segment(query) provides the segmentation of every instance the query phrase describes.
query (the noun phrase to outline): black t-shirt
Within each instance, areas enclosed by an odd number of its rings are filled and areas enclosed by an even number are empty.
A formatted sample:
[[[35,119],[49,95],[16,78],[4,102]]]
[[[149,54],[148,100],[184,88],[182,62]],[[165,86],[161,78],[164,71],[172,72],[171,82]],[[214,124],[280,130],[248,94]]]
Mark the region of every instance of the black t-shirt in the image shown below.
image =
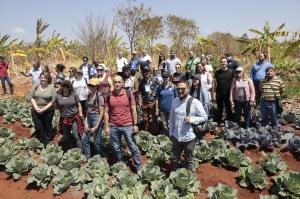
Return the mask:
[[[229,69],[228,69],[225,71],[224,71],[221,69],[220,69],[215,72],[215,78],[217,83],[216,92],[217,95],[229,94],[230,93],[230,89],[233,78],[233,72]]]

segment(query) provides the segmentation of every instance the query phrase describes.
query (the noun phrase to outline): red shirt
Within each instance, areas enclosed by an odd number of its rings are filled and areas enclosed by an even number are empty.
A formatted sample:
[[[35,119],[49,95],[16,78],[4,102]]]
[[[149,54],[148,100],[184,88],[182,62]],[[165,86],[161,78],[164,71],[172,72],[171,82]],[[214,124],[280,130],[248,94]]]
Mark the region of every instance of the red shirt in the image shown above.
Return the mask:
[[[8,77],[8,64],[4,62],[5,63],[0,63],[0,77]]]
[[[134,97],[132,93],[131,94],[131,99],[130,97],[131,104],[129,104],[129,100],[125,89],[122,89],[119,95],[118,95],[113,91],[110,96],[107,102],[105,102],[105,107],[109,107],[109,121],[110,125],[120,127],[124,127],[133,125],[133,121],[131,111],[131,106],[135,106],[136,105]]]

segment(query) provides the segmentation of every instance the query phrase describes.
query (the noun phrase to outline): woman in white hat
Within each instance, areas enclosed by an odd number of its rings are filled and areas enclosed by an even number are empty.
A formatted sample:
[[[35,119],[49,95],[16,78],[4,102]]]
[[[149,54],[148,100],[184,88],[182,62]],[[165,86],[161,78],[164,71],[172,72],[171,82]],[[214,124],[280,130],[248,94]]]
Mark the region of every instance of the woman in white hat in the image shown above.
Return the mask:
[[[248,128],[250,125],[251,110],[251,106],[255,106],[255,91],[253,81],[249,78],[245,76],[244,70],[242,67],[238,67],[235,71],[235,75],[231,85],[230,96],[230,101],[232,106],[234,106],[235,113],[234,120],[236,123],[240,124],[242,113],[243,112],[245,124],[245,128]]]

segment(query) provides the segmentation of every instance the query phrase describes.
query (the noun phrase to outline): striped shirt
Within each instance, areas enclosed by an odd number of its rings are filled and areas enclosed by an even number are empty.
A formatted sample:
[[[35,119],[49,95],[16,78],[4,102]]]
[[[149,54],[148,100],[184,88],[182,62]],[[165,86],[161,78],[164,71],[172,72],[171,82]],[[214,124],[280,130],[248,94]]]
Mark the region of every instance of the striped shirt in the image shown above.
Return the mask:
[[[260,83],[260,89],[262,94],[262,98],[265,100],[271,101],[275,100],[275,97],[281,97],[282,95],[285,91],[285,86],[282,80],[275,76],[271,79],[267,78],[263,79]]]

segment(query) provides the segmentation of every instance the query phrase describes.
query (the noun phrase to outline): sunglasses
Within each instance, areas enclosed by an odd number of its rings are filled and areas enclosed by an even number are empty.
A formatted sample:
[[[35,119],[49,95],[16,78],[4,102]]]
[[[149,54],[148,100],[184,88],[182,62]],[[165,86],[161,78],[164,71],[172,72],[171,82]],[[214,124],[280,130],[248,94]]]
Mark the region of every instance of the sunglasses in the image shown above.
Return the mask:
[[[241,73],[243,71],[235,71],[235,73]]]
[[[120,81],[114,81],[114,83],[123,83]]]
[[[178,93],[179,92],[181,92],[185,91],[186,88],[177,88]]]

